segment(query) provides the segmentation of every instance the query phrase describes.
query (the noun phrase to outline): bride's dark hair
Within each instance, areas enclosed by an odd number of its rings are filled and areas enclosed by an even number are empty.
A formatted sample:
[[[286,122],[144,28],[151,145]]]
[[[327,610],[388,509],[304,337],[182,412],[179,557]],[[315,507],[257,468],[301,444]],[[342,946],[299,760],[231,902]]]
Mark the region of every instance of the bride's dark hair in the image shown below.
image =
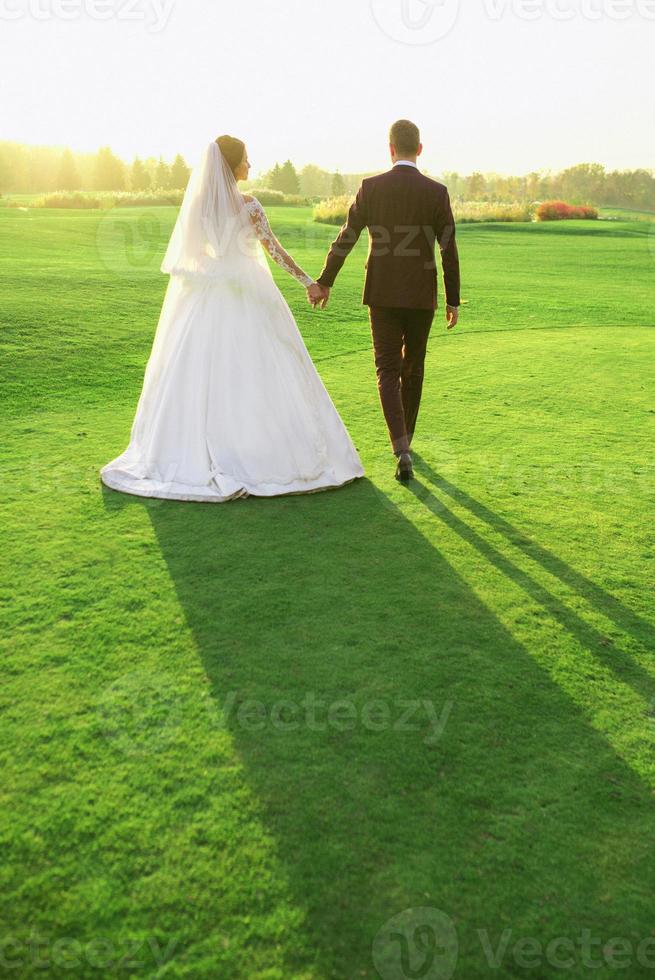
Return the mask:
[[[219,147],[223,156],[234,174],[242,162],[244,158],[246,147],[244,142],[238,139],[228,135],[219,136],[215,141]]]

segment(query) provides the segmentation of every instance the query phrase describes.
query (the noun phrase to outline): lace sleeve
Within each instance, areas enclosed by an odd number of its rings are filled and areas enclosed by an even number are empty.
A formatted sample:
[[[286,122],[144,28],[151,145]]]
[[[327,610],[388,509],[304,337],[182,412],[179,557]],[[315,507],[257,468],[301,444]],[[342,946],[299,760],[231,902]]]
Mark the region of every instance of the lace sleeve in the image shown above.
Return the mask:
[[[263,207],[257,200],[247,201],[247,208],[258,238],[270,256],[276,263],[304,286],[307,287],[313,284],[314,280],[309,276],[295,263],[293,259],[283,248],[273,233]]]

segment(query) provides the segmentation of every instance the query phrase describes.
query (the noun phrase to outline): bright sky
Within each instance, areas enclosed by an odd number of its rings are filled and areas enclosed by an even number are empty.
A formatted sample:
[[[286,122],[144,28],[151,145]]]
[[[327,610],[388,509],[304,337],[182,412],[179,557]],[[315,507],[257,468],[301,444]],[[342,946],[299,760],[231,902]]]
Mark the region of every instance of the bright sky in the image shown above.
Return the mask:
[[[348,172],[371,171],[387,166],[386,134],[393,119],[408,116],[421,126],[425,147],[424,163],[431,172],[479,170],[518,173],[594,160],[618,168],[655,166],[655,87],[652,68],[655,49],[655,0],[250,0],[246,4],[224,0],[0,0],[0,138],[92,151],[107,143],[124,158],[182,152],[192,164],[208,141],[225,131],[246,140],[255,174],[289,157],[300,167],[309,162]]]

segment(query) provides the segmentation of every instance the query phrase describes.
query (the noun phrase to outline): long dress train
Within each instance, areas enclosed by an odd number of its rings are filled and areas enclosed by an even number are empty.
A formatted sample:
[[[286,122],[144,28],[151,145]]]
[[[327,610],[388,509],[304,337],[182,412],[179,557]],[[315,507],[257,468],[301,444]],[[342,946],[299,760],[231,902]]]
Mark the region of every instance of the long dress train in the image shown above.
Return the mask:
[[[253,198],[247,202],[240,196],[246,221],[242,221],[240,246],[205,247],[200,261],[184,264],[180,249],[162,266],[172,271],[127,450],[101,470],[102,481],[110,488],[139,496],[205,502],[222,502],[250,495],[268,497],[336,488],[365,475],[356,449],[308,353],[293,316],[272,277],[262,251],[262,244],[277,263],[306,286],[313,281],[290,258],[273,234],[261,204]],[[222,165],[211,148],[203,166]]]

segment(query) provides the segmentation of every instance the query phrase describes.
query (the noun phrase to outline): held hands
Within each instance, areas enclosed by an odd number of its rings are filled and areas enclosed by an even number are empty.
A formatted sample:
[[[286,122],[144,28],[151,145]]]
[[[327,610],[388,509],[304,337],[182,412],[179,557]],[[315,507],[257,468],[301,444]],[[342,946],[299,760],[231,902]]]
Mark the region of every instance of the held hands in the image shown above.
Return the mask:
[[[459,307],[446,306],[446,313],[447,329],[452,330],[457,325],[459,317]]]
[[[325,309],[328,303],[330,295],[330,289],[326,287],[321,286],[317,283],[314,283],[307,288],[307,293],[308,301],[313,308]]]

